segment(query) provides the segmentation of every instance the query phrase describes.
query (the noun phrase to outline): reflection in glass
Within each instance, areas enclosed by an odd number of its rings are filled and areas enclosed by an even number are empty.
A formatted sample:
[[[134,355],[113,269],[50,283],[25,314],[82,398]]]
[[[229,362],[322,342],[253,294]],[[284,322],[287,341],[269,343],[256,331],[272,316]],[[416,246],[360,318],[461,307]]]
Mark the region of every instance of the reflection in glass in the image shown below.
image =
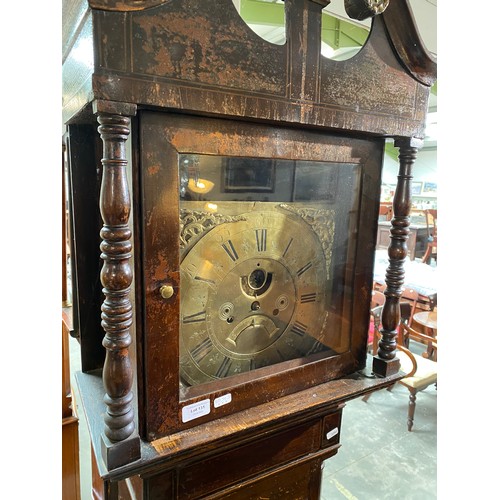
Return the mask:
[[[302,359],[306,362],[347,351],[349,334],[338,320],[343,310],[342,294],[337,289],[344,286],[350,221],[357,213],[360,165],[355,164],[181,154],[179,158],[181,203],[181,242],[180,359],[180,378],[183,386],[199,385],[277,364]]]

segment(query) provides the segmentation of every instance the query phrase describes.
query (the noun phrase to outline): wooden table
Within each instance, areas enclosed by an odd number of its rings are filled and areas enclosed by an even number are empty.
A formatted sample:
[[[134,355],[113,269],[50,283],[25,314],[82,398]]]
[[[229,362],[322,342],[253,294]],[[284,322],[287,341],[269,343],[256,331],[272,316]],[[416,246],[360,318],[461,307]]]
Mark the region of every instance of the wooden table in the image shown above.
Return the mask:
[[[437,267],[433,267],[414,260],[410,260],[408,257],[404,265],[405,272],[404,279],[404,288],[416,290],[419,295],[417,309],[432,310],[437,306]],[[386,250],[377,250],[374,265],[374,282],[383,285],[385,284],[386,272],[389,265],[388,255]]]
[[[413,321],[421,325],[426,329],[426,333],[435,337],[437,334],[437,326],[438,328],[437,319],[437,311],[424,311],[417,313],[413,316]]]
[[[437,338],[437,310],[431,311],[424,311],[414,314],[413,319],[414,322],[420,325],[424,328],[424,333],[434,338]],[[426,353],[424,353],[424,357],[426,357],[430,359],[437,360],[436,351],[432,344],[429,342]]]

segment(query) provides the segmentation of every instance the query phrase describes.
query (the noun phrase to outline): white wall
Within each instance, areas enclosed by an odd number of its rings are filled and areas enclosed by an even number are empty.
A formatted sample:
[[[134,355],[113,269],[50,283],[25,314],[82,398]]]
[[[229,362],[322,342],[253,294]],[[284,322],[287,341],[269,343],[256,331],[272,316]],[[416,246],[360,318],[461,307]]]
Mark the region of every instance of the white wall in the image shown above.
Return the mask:
[[[416,161],[413,168],[413,175],[414,181],[417,181],[438,183],[437,168],[437,149],[425,149],[418,152]],[[396,184],[397,176],[399,169],[399,163],[387,155],[385,155],[382,176],[383,183],[388,184]]]

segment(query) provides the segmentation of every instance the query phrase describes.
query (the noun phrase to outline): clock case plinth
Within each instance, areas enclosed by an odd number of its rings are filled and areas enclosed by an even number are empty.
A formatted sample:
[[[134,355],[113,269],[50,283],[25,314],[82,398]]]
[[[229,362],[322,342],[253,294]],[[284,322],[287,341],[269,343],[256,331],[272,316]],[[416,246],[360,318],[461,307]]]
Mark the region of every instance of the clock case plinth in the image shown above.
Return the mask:
[[[381,347],[373,369],[386,377],[340,398],[332,391],[331,406],[398,378],[395,341],[411,202],[412,166],[423,137],[429,92],[436,75],[436,64],[419,39],[407,1],[391,1],[385,12],[373,18],[369,39],[355,59],[333,62],[320,56],[321,10],[329,1],[285,0],[286,44],[280,47],[259,39],[238,16],[231,0],[119,2],[96,0],[65,5],[63,30],[63,116],[70,181],[71,230],[74,240],[72,255],[75,331],[81,345],[83,377],[95,373],[93,393],[84,382],[81,386],[87,420],[100,423],[91,426],[98,471],[110,495],[116,493],[118,480],[163,463],[162,454],[149,444],[173,435],[182,436],[236,415],[254,417],[253,410],[328,384],[341,384],[366,365],[366,342],[382,157],[385,139],[393,138],[400,152],[400,169],[395,197]],[[348,270],[355,278],[348,327],[353,333],[347,354],[322,363],[291,367],[294,378],[272,369],[264,379],[248,380],[233,392],[257,395],[230,409],[179,427],[181,408],[178,386],[178,294],[162,304],[164,317],[170,318],[166,329],[159,328],[148,308],[161,298],[157,288],[148,288],[143,247],[149,233],[142,194],[144,158],[156,151],[145,151],[140,139],[147,114],[160,116],[167,127],[170,116],[207,125],[197,138],[210,138],[218,119],[232,126],[239,122],[249,130],[272,130],[276,154],[287,137],[292,145],[312,135],[357,155],[357,143],[371,151],[360,197],[361,216],[356,231],[360,238],[353,267]],[[157,279],[179,291],[179,234],[175,225],[165,233],[163,244],[172,262]],[[109,439],[103,451],[112,457],[124,441],[133,443],[122,457],[103,466],[100,442]],[[178,194],[164,204],[166,221],[178,220]],[[89,394],[104,396],[105,407],[93,405]],[[92,47],[93,58],[81,58],[81,46]],[[189,141],[188,134],[175,134],[170,143]],[[253,157],[257,141],[246,152],[242,142],[240,154]],[[198,142],[202,154],[211,142]],[[300,155],[307,156],[307,148],[302,146]],[[299,419],[300,410],[289,417]],[[225,439],[232,440],[230,429]]]
[[[341,447],[342,413],[347,402],[370,392],[388,387],[400,379],[400,374],[384,377],[375,377],[367,369],[339,379],[219,419],[175,433],[151,442],[141,441],[141,459],[111,470],[107,468],[100,454],[100,439],[104,425],[100,416],[105,410],[100,372],[77,374],[77,381],[85,408],[92,442],[94,475],[94,491],[103,498],[130,498],[131,492],[141,498],[223,498],[244,499],[275,495],[279,490],[289,498],[319,498],[321,483],[321,465],[324,460],[337,454]]]

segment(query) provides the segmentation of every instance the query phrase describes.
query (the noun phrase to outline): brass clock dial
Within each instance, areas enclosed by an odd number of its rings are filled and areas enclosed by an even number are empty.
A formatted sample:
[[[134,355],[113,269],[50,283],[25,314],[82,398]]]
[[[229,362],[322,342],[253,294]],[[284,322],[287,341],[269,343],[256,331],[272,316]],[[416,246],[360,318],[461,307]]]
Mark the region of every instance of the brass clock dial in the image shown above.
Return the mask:
[[[325,293],[328,273],[323,246],[312,228],[299,216],[271,203],[261,203],[255,210],[242,213],[232,221],[217,224],[196,240],[181,262],[180,353],[181,379],[190,386],[305,356],[325,349],[322,330],[326,320]]]

